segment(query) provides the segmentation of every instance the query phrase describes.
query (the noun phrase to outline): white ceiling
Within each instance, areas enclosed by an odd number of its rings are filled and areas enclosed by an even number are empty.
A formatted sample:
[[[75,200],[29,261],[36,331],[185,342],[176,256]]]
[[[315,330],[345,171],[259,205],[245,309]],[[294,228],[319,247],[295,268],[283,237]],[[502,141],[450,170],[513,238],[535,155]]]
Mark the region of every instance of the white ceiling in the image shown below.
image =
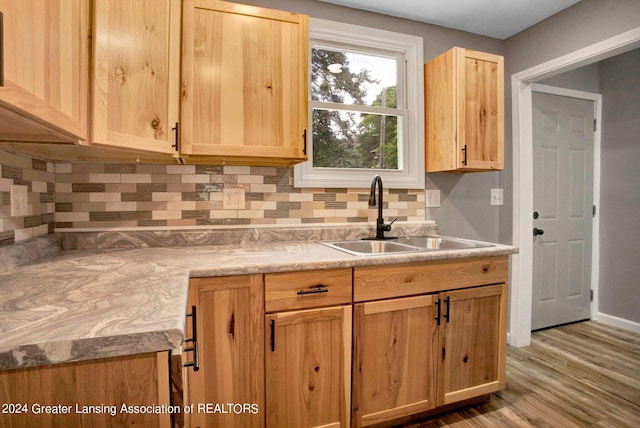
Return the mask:
[[[501,39],[505,39],[580,1],[578,0],[394,0],[319,0],[324,2],[405,18]]]

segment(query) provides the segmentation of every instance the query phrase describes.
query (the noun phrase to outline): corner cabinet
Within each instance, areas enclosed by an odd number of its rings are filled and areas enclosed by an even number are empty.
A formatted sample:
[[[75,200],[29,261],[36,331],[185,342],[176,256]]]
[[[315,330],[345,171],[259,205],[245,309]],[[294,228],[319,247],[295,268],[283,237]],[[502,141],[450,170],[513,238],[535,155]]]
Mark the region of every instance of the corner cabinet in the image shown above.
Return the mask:
[[[184,368],[184,405],[194,405],[194,412],[184,415],[186,427],[223,427],[232,426],[257,428],[264,426],[264,355],[263,336],[264,292],[262,275],[205,278],[191,278],[189,288],[188,311],[193,315],[187,323],[187,337],[195,338],[197,345],[192,342],[183,344],[182,362],[197,362],[197,368],[192,365]],[[185,347],[195,348],[186,353]],[[194,321],[193,314],[194,307],[196,316]]]
[[[88,74],[88,0],[0,0],[0,11],[3,15],[3,62],[1,66],[5,81],[0,87],[0,140],[9,141],[64,142],[78,143],[87,139]]]
[[[181,13],[180,0],[157,1],[149,0],[94,0],[93,47],[92,109],[91,127],[93,144],[117,148],[167,154],[177,153],[174,147],[179,113],[180,19]]]
[[[504,61],[502,56],[455,47],[425,64],[425,139],[426,172],[466,172],[502,170],[504,166]]]
[[[293,13],[213,0],[185,0],[183,4],[182,66],[180,152],[189,161],[198,162],[198,155],[225,163],[288,165],[306,160],[308,69],[308,16]]]

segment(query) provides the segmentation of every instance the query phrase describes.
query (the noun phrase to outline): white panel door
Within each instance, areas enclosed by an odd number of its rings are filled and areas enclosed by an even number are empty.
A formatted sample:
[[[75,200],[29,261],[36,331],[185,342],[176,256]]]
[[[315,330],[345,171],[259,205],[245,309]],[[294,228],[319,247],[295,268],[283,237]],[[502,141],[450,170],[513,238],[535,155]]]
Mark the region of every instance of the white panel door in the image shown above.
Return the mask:
[[[590,300],[593,203],[594,102],[561,96],[533,92],[534,209],[533,290],[532,330],[590,318]]]

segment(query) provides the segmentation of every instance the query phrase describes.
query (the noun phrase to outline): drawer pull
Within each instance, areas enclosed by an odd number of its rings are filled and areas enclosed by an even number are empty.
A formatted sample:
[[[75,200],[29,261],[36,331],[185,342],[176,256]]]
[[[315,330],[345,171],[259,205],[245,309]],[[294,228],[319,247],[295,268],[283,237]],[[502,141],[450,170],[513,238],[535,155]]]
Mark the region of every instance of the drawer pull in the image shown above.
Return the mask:
[[[320,285],[318,285],[318,286],[312,289],[302,290],[297,291],[297,295],[301,296],[308,295],[324,293],[328,292],[329,290],[326,286]]]

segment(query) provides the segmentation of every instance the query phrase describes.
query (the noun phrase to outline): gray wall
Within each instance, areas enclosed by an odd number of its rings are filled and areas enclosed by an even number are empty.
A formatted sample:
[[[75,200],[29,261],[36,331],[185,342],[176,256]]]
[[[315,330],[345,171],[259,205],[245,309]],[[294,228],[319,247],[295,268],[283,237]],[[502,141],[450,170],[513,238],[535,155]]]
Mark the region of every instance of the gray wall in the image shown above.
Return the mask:
[[[603,102],[601,201],[600,206],[600,245],[599,312],[640,323],[638,283],[640,268],[638,264],[639,236],[637,224],[640,212],[639,188],[640,174],[637,167],[640,155],[640,127],[634,124],[632,117],[638,118],[640,107],[640,90],[638,54],[634,53],[604,61],[598,71]],[[507,40],[505,47],[505,64],[508,88],[510,84],[509,77],[513,74],[640,26],[640,0],[583,0],[577,4]],[[509,160],[504,179],[511,187],[512,179],[512,141],[511,116],[505,120],[505,149]],[[509,241],[511,231],[511,207],[505,207],[500,216],[500,234],[503,240]],[[572,75],[549,78],[547,82],[583,90],[593,85],[584,81],[566,85]],[[506,101],[511,111],[511,95],[509,87]],[[589,73],[582,70],[572,74],[584,77]]]
[[[600,248],[599,305],[600,312],[640,323],[640,228],[638,224],[640,214],[640,49],[604,61],[600,64],[601,92],[603,96],[603,119],[601,153]]]
[[[381,29],[424,37],[424,59],[427,61],[454,46],[461,46],[498,54],[503,54],[504,42],[500,40],[495,39],[424,23],[340,6],[315,0],[237,0],[233,2],[306,14],[311,17]]]
[[[506,40],[505,50],[506,54],[506,75],[510,75],[590,45],[640,26],[640,0],[581,0],[580,2]]]
[[[539,83],[552,86],[569,89],[600,94],[600,67],[599,63],[595,63],[565,73],[542,80]]]
[[[499,229],[498,208],[490,206],[490,189],[499,185],[499,173],[450,174],[440,173],[427,175],[426,186],[431,189],[436,188],[441,189],[441,207],[427,210],[427,219],[436,220],[442,233],[463,237],[499,242]],[[455,46],[459,46],[504,55],[504,41],[424,23],[339,6],[314,0],[237,0],[241,3],[307,14],[312,17],[382,29],[423,37],[425,62]]]
[[[581,0],[580,2],[506,40],[505,45],[505,110],[511,112],[511,75],[622,33],[640,26],[640,0]],[[505,206],[499,211],[499,234],[500,242],[512,242],[512,199],[506,195],[512,195],[513,189],[512,116],[508,113],[505,117],[505,170],[501,173],[500,182],[505,184]]]
[[[518,72],[640,26],[640,0],[585,0],[504,41],[412,21],[347,8],[312,0],[241,0],[242,3],[303,13],[319,18],[379,28],[420,36],[424,38],[424,56],[425,62],[456,45],[505,55],[505,171],[497,173],[441,174],[426,174],[426,187],[441,189],[441,208],[427,209],[427,218],[436,220],[443,234],[508,243],[512,242],[512,169],[511,75]],[[638,71],[638,53],[604,62],[599,70],[604,96],[604,119],[602,153],[601,248],[600,312],[640,322],[638,283],[640,265],[637,261],[639,235],[637,223],[640,214],[638,158],[640,128],[630,118],[630,112],[640,109]],[[594,67],[550,79],[546,83],[570,88],[595,92]],[[500,207],[489,206],[490,189],[495,187],[505,188],[505,205]],[[617,61],[622,61],[629,74],[619,73]],[[635,90],[619,89],[623,82]]]

